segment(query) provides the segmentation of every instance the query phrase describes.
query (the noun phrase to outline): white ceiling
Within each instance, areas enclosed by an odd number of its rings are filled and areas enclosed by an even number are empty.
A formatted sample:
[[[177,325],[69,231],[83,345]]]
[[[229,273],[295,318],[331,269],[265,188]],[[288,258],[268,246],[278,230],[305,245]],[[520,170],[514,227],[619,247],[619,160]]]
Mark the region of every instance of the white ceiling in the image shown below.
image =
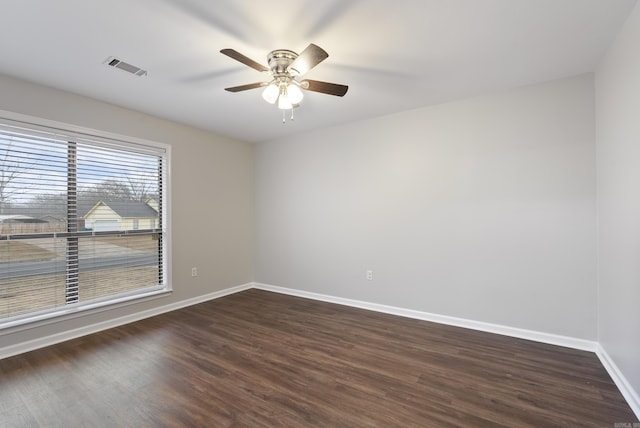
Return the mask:
[[[58,88],[251,142],[264,141],[299,132],[473,96],[504,89],[593,71],[637,0],[288,0],[270,1],[248,0],[22,0],[3,3],[0,31],[0,73]],[[299,52],[312,42],[324,48],[331,56],[307,74],[308,78],[350,85],[345,98],[307,92],[293,122],[282,123],[279,109],[262,101],[260,89],[232,94],[222,88],[266,80],[264,75],[219,53],[222,48],[234,49],[266,65],[266,56],[272,49],[283,48]],[[149,70],[148,76],[139,78],[103,64],[110,55]]]

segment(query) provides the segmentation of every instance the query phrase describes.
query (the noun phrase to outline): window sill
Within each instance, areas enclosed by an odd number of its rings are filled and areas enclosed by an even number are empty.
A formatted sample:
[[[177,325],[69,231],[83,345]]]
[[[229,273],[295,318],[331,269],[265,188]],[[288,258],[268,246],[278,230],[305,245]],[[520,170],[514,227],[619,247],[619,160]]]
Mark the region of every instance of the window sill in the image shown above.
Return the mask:
[[[0,336],[37,328],[88,316],[99,313],[116,309],[161,298],[171,294],[172,290],[164,288],[157,290],[153,290],[145,293],[126,296],[114,299],[112,298],[107,301],[91,302],[69,306],[60,309],[37,315],[27,316],[0,323]]]

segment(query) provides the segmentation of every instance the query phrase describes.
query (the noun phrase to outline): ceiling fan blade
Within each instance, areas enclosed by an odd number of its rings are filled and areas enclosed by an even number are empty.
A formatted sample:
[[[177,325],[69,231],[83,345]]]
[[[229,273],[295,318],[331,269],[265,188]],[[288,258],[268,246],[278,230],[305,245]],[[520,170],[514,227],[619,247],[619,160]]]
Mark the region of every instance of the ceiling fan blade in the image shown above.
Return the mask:
[[[345,95],[348,90],[348,86],[344,85],[314,80],[306,79],[300,82],[302,88],[311,91],[332,95],[341,97]]]
[[[301,76],[305,74],[310,70],[328,57],[328,53],[318,46],[314,44],[310,44],[307,48],[305,48],[289,66],[286,70],[292,73]]]
[[[233,49],[222,49],[220,52],[225,55],[261,72],[268,72],[269,68],[253,60],[238,52]]]
[[[225,88],[226,91],[233,92],[237,92],[254,89],[266,86],[270,83],[267,82],[259,82],[255,83],[243,85],[233,87]]]

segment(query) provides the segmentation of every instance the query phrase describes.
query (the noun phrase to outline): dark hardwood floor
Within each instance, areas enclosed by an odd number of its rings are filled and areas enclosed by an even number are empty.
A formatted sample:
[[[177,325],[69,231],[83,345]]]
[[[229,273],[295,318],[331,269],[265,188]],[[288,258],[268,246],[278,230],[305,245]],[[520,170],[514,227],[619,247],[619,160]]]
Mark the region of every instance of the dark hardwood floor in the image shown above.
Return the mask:
[[[460,426],[551,427],[556,426],[613,427],[615,422],[638,422],[594,353],[580,351],[256,290],[251,290],[0,361],[0,425],[4,427],[175,427],[179,426],[226,427],[320,426],[325,427],[423,427]]]

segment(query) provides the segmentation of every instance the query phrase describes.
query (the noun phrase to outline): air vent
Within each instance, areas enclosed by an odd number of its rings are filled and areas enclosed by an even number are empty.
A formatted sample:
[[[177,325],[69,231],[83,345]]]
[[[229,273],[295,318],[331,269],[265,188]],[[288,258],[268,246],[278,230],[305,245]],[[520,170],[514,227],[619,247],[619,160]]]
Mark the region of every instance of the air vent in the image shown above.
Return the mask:
[[[109,57],[104,63],[109,66],[119,69],[138,76],[147,76],[147,71],[131,64],[125,62],[117,58],[113,57]]]

